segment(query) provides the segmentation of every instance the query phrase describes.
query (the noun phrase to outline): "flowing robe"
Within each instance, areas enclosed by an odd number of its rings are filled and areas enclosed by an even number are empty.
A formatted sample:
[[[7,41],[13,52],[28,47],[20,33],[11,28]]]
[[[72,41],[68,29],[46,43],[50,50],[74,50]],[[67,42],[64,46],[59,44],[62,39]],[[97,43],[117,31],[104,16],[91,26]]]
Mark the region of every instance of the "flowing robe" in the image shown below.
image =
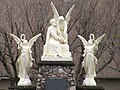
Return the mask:
[[[28,75],[27,74],[30,68],[31,66],[32,68],[32,63],[31,52],[30,47],[27,45],[22,45],[21,48],[21,53],[17,61],[19,65],[19,73],[18,77],[23,78],[28,78]]]
[[[57,27],[52,25],[48,27],[48,29],[46,39],[46,44],[44,46],[44,51],[43,56],[62,56],[61,48],[61,44],[60,40],[61,40],[60,36],[58,36],[58,34]]]
[[[95,58],[94,53],[95,45],[93,44],[94,45],[89,45],[85,46],[84,55],[84,59],[82,63],[82,65],[84,68],[86,73],[86,77],[90,78],[94,78],[96,75],[96,70],[95,72],[97,61],[98,61],[96,57]]]

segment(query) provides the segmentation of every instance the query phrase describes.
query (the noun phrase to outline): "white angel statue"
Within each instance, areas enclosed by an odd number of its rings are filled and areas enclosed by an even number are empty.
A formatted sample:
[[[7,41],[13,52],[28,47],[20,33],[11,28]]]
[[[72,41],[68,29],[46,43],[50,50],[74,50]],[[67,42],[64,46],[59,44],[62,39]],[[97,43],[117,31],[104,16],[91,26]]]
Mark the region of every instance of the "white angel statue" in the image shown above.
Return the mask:
[[[41,34],[39,34],[30,39],[28,43],[27,39],[26,41],[25,34],[21,34],[20,39],[16,36],[14,34],[10,34],[14,39],[17,43],[18,44],[18,48],[20,51],[20,55],[17,60],[17,62],[19,65],[19,71],[18,76],[20,79],[18,83],[16,84],[19,86],[30,86],[31,84],[31,82],[29,78],[28,73],[31,66],[32,68],[32,60],[34,60],[32,57],[31,52],[32,54],[31,48],[34,43]]]
[[[63,55],[66,56],[71,56],[71,53],[69,51],[68,40],[68,36],[67,31],[68,27],[67,26],[70,19],[70,16],[73,9],[75,5],[72,6],[66,15],[65,18],[63,16],[59,16],[58,12],[53,3],[51,1],[51,6],[53,10],[54,14],[54,18],[56,22],[57,26],[57,32],[60,37],[64,40],[64,43],[61,44],[62,50]]]
[[[85,78],[83,82],[83,85],[90,86],[96,86],[96,82],[95,82],[94,78],[96,75],[96,69],[95,71],[97,62],[98,61],[96,57],[95,56],[96,52],[98,49],[98,45],[101,41],[102,39],[105,35],[106,34],[101,35],[98,39],[95,40],[94,34],[90,34],[90,38],[89,36],[90,40],[89,38],[88,43],[82,36],[78,35],[78,36],[81,40],[84,46],[85,50],[84,49],[84,54],[83,55],[84,59],[82,63],[82,65],[84,68],[86,74]]]

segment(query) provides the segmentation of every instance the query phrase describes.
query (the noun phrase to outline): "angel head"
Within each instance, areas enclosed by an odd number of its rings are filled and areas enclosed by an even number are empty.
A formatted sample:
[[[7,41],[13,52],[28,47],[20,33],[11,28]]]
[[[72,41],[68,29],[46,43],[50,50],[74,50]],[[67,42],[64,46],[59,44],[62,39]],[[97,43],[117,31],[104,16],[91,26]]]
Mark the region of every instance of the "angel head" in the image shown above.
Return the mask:
[[[24,40],[22,41],[24,45],[28,44],[28,41],[26,40]]]
[[[59,16],[58,21],[60,22],[64,22],[65,18],[63,16]]]
[[[20,39],[22,42],[22,43],[26,45],[27,43],[28,45],[28,41],[26,39],[25,34],[21,34]]]

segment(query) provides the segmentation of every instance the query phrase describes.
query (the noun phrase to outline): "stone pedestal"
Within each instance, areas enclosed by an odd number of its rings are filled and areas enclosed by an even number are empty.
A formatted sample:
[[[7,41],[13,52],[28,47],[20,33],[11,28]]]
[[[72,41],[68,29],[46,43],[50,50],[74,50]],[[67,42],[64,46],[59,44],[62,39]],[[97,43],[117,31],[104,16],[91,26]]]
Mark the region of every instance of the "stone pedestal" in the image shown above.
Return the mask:
[[[17,84],[17,86],[31,86],[31,81],[29,77],[30,76],[26,77],[24,80],[24,78],[20,78],[20,79]]]
[[[36,86],[12,86],[7,89],[9,90],[36,90]]]
[[[80,85],[82,86],[78,86],[77,85],[76,90],[105,90],[103,87],[99,86],[86,86]]]
[[[74,63],[71,61],[40,61],[42,62],[38,65],[40,66],[39,69],[38,77],[37,81],[37,85],[36,90],[46,90],[45,85],[46,87],[45,83],[46,85],[46,80],[51,79],[56,79],[58,81],[57,79],[66,80],[66,87],[67,89],[65,90],[76,90],[75,74],[75,72],[73,68],[74,68]],[[58,85],[59,88],[59,84],[55,84]]]

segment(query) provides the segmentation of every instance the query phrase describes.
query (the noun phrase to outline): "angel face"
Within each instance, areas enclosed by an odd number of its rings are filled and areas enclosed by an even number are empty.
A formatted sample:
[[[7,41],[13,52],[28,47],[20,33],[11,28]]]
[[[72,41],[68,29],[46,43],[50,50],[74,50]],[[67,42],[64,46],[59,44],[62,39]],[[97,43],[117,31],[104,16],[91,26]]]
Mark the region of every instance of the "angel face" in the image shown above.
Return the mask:
[[[51,19],[50,22],[51,25],[56,26],[57,24],[56,25],[56,20],[55,19]]]

